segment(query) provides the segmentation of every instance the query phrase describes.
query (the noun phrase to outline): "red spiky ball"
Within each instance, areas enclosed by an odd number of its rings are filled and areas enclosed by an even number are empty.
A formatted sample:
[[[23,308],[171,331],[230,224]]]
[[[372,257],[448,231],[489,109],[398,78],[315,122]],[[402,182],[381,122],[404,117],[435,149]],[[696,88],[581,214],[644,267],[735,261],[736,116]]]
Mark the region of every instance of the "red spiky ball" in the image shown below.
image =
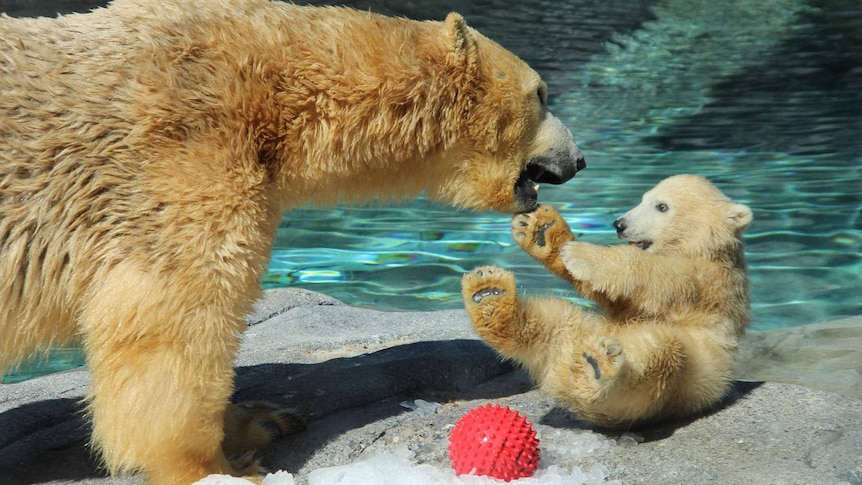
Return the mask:
[[[481,476],[487,476],[506,481],[532,476],[536,470],[540,456],[539,442],[530,422],[516,411],[490,404],[472,409],[457,421],[450,435],[449,456],[457,475],[472,473]]]

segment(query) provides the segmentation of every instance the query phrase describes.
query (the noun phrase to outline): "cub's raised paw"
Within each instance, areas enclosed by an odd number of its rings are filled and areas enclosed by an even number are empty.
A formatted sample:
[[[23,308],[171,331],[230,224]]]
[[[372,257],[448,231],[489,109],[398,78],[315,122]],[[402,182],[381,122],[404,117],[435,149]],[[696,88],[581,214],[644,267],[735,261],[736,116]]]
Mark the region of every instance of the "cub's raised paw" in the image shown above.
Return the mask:
[[[462,279],[462,295],[467,306],[474,305],[487,305],[515,296],[515,278],[511,272],[494,266],[479,267],[465,274]]]
[[[567,242],[575,239],[567,223],[553,207],[542,205],[533,212],[514,215],[511,224],[511,234],[520,247],[533,257],[541,262],[545,262],[557,254],[562,246]]]

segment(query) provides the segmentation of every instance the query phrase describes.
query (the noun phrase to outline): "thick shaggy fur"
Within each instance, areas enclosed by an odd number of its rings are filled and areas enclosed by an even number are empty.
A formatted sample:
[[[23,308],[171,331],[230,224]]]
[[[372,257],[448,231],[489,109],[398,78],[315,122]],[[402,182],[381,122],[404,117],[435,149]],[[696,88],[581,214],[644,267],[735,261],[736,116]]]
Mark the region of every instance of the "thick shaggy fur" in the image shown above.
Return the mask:
[[[502,355],[523,364],[544,390],[567,406],[581,418],[609,427],[627,427],[650,420],[691,415],[717,404],[730,389],[736,346],[750,319],[747,274],[740,234],[752,219],[750,208],[732,202],[702,177],[685,175],[668,178],[645,195],[641,204],[615,222],[619,235],[632,244],[603,247],[575,240],[569,227],[556,211],[544,205],[532,213],[517,215],[512,220],[512,234],[521,247],[552,271],[572,283],[579,293],[603,306],[605,314],[592,313],[564,300],[543,298],[522,300],[517,297],[514,275],[496,267],[479,268],[463,277],[463,297],[476,332]]]
[[[141,470],[153,484],[186,484],[212,473],[255,472],[246,459],[233,468],[224,456],[257,447],[270,439],[272,425],[286,432],[292,425],[284,413],[266,406],[229,407],[235,358],[246,313],[261,293],[259,281],[283,210],[305,203],[400,198],[424,191],[433,198],[460,207],[515,212],[535,208],[535,191],[529,178],[563,181],[584,165],[569,133],[547,110],[543,82],[525,63],[470,28],[454,13],[443,22],[414,22],[345,9],[302,7],[261,0],[119,0],[106,9],[52,19],[0,19],[0,371],[42,347],[83,341],[93,379],[88,405],[94,422],[94,443],[111,471]]]

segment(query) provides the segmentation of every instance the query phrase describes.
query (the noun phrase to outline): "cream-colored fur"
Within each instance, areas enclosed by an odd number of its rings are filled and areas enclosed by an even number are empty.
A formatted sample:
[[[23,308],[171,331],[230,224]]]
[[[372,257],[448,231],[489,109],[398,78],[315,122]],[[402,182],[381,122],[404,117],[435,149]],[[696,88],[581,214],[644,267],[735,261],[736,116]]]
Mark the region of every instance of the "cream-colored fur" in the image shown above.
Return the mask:
[[[580,294],[600,304],[606,313],[594,313],[563,300],[547,298],[518,299],[513,273],[499,268],[485,267],[464,275],[463,298],[476,332],[504,356],[522,363],[545,392],[561,401],[581,418],[609,427],[626,427],[652,420],[691,415],[716,405],[729,391],[737,343],[749,323],[748,279],[740,235],[752,218],[749,207],[732,202],[704,178],[688,175],[669,177],[643,196],[642,203],[615,222],[619,236],[631,244],[606,247],[576,241],[568,225],[553,208],[542,206],[534,212],[514,216],[511,233],[522,248],[556,274],[571,282]]]
[[[43,347],[81,341],[93,379],[87,405],[94,422],[93,441],[111,471],[141,471],[155,484],[186,484],[211,473],[256,472],[256,465],[245,457],[231,465],[224,456],[256,448],[272,438],[272,428],[287,432],[296,427],[286,412],[263,405],[229,408],[234,362],[247,311],[262,292],[259,284],[283,210],[302,204],[401,198],[425,191],[430,197],[459,207],[517,212],[536,207],[534,181],[564,182],[584,164],[569,132],[547,111],[545,87],[538,75],[511,53],[466,26],[455,13],[442,22],[417,22],[339,8],[313,8],[260,0],[118,0],[105,9],[51,19],[0,19],[0,371]]]

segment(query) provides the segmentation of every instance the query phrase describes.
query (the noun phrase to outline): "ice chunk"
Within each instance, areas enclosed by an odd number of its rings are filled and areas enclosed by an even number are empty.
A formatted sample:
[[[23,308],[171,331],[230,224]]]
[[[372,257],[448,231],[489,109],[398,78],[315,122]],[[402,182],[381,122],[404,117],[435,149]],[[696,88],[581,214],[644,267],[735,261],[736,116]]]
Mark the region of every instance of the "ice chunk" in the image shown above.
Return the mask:
[[[456,476],[453,470],[439,468],[429,465],[417,465],[413,463],[413,455],[405,446],[390,453],[377,454],[365,460],[346,465],[313,470],[309,475],[309,485],[499,485],[505,482],[491,478],[468,475]],[[606,482],[607,470],[603,465],[596,464],[586,472],[575,466],[570,472],[556,465],[540,470],[532,477],[515,480],[508,483],[515,485],[604,485],[614,482]]]
[[[209,476],[194,483],[193,485],[254,485],[253,483],[242,478],[225,475],[209,475]],[[289,473],[282,470],[277,472],[268,474],[263,480],[262,485],[295,485],[294,477]]]

